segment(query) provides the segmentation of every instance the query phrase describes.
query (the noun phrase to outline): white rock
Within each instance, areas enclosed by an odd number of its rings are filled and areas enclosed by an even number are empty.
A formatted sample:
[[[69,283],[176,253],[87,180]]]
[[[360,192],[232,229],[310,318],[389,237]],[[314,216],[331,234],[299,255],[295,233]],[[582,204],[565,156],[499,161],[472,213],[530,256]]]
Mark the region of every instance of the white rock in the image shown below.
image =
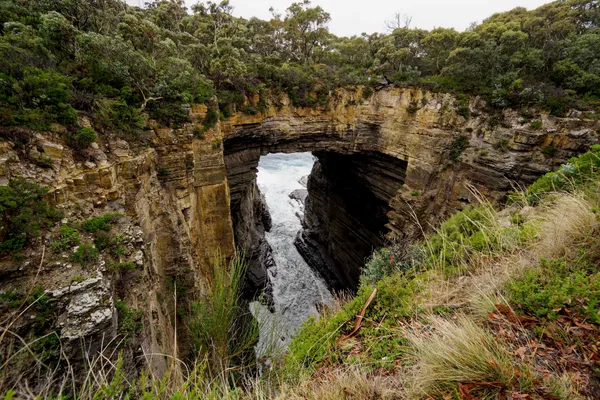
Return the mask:
[[[142,267],[144,263],[144,255],[142,250],[138,250],[135,254],[134,256],[134,260],[136,264],[138,267]]]

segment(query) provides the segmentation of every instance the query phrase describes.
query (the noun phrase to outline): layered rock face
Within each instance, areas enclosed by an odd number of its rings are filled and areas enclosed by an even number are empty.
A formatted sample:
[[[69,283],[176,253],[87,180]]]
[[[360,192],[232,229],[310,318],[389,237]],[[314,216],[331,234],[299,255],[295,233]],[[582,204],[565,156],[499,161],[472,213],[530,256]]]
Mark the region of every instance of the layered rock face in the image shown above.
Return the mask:
[[[295,108],[284,101],[278,108],[271,107],[265,113],[252,116],[237,114],[222,123],[225,157],[239,160],[227,169],[233,197],[241,193],[249,193],[259,156],[266,153],[312,151],[320,158],[309,180],[304,232],[298,236],[297,245],[311,265],[318,267],[335,287],[356,287],[361,265],[372,249],[388,239],[410,242],[418,238],[450,213],[475,201],[477,191],[494,202],[501,202],[515,185],[526,185],[597,141],[598,122],[571,117],[558,119],[539,112],[535,118],[543,122],[543,130],[530,129],[530,121],[511,109],[490,113],[481,101],[474,99],[469,105],[469,116],[459,115],[457,101],[450,95],[429,93],[416,89],[385,88],[364,99],[360,90],[335,92],[328,107],[312,109]]]
[[[173,355],[185,359],[190,349],[187,330],[177,310],[188,307],[193,298],[204,292],[211,279],[212,264],[216,255],[229,259],[234,255],[234,242],[229,201],[229,191],[218,129],[207,133],[204,140],[194,139],[195,122],[177,130],[156,127],[152,132],[135,143],[114,137],[78,154],[65,145],[61,128],[42,134],[18,130],[1,132],[7,140],[0,147],[0,174],[5,185],[11,177],[21,176],[49,187],[48,200],[65,213],[61,223],[76,227],[84,220],[110,212],[122,214],[112,231],[123,248],[119,261],[135,263],[135,270],[115,271],[102,251],[98,260],[84,265],[71,261],[70,251],[58,253],[50,251],[49,243],[56,238],[54,232],[43,237],[23,252],[23,261],[5,257],[0,263],[0,292],[5,293],[39,287],[45,292],[52,312],[44,322],[44,329],[58,332],[63,348],[71,353],[71,365],[76,367],[81,358],[81,344],[85,343],[90,356],[121,341],[122,330],[119,316],[139,316],[142,329],[127,341],[129,350],[125,354],[125,370],[138,368],[145,359],[159,375],[169,364],[169,359],[157,354]],[[26,322],[13,328],[25,337],[34,329],[29,323],[34,317],[21,319]],[[80,229],[81,243],[92,243],[95,237]],[[50,167],[41,167],[35,162],[42,153],[49,161]],[[190,111],[194,120],[203,117],[202,107]],[[16,145],[19,137],[29,145],[24,149]],[[116,306],[120,302],[124,305],[119,313]]]
[[[0,292],[41,285],[54,312],[43,329],[57,330],[65,347],[76,349],[81,341],[97,344],[119,335],[119,315],[115,306],[120,299],[132,310],[142,312],[142,328],[130,347],[132,353],[141,350],[157,373],[165,369],[167,358],[151,354],[167,354],[185,358],[190,348],[183,311],[192,299],[204,293],[211,280],[214,257],[232,258],[237,244],[250,258],[250,294],[267,285],[265,270],[270,264],[270,248],[264,240],[264,231],[269,229],[268,214],[255,183],[259,156],[272,152],[312,151],[319,158],[308,183],[304,229],[298,241],[308,261],[317,268],[337,287],[355,287],[364,258],[388,238],[413,241],[451,212],[476,200],[470,190],[477,190],[493,201],[502,201],[514,183],[527,184],[598,141],[599,122],[576,118],[554,118],[541,113],[535,117],[544,123],[542,130],[534,130],[514,110],[490,115],[478,100],[471,101],[469,119],[458,114],[455,99],[450,95],[426,93],[417,89],[384,88],[365,98],[360,90],[333,92],[328,107],[306,109],[291,106],[285,98],[258,115],[235,114],[204,134],[203,140],[193,137],[207,108],[191,107],[192,122],[176,130],[155,126],[140,139],[127,141],[115,136],[101,136],[100,143],[78,155],[66,146],[62,127],[40,135],[24,130],[3,128],[0,149],[0,182],[6,184],[11,177],[22,176],[50,187],[49,200],[66,213],[62,224],[76,224],[111,211],[123,214],[114,230],[122,235],[122,261],[136,263],[135,271],[111,272],[102,253],[99,260],[84,267],[71,261],[68,253],[55,254],[47,250],[55,231],[33,243],[17,261],[7,258],[0,260]],[[82,243],[93,241],[93,236],[82,232]],[[14,329],[26,333],[29,326],[25,324]]]
[[[313,268],[318,269],[330,285],[339,290],[357,287],[361,269],[366,259],[375,249],[383,246],[385,237],[389,231],[386,226],[388,219],[387,215],[391,210],[389,203],[403,183],[405,178],[406,162],[380,153],[362,153],[351,155],[346,155],[329,152],[314,152],[318,159],[308,180],[308,196],[305,209],[304,230],[300,232],[296,240],[296,244],[301,254]]]

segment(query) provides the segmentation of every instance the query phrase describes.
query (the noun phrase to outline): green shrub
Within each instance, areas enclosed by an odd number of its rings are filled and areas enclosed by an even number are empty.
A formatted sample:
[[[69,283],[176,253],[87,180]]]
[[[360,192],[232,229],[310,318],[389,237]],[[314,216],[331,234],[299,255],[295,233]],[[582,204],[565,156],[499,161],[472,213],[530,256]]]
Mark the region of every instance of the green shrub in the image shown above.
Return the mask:
[[[593,323],[600,324],[600,273],[595,265],[585,260],[568,261],[560,258],[549,261],[543,259],[539,269],[528,269],[518,278],[507,284],[507,291],[510,302],[521,312],[539,317],[551,319],[557,319],[563,309],[573,309],[585,316]]]
[[[499,140],[493,144],[494,149],[498,150],[502,152],[505,152],[509,150],[509,140],[507,139],[501,139]]]
[[[178,104],[170,102],[152,102],[148,105],[147,109],[151,118],[159,121],[162,125],[171,127],[180,126],[191,121],[190,120],[189,113],[187,109]]]
[[[47,203],[44,198],[47,193],[48,189],[21,178],[10,179],[8,186],[0,186],[0,213],[2,213],[2,219],[0,233],[0,252],[16,252],[23,249],[32,237],[39,235],[40,231],[51,227],[63,215]]]
[[[137,268],[137,266],[135,262],[123,262],[118,264],[117,264],[116,268],[118,269],[116,270],[132,270]]]
[[[4,302],[11,308],[17,308],[24,304],[30,305],[35,304],[34,309],[41,314],[35,316],[40,322],[44,322],[44,320],[53,310],[49,303],[49,298],[45,293],[44,289],[40,286],[34,286],[31,290],[28,296],[13,289],[0,294],[0,301]]]
[[[201,140],[205,139],[205,135],[203,130],[201,128],[197,127],[195,129],[194,127],[193,133],[194,137]]]
[[[157,170],[157,176],[160,177],[165,177],[169,175],[170,174],[170,170],[168,168],[164,167],[159,167]]]
[[[414,244],[406,249],[399,245],[394,245],[377,250],[371,255],[362,271],[361,278],[361,285],[373,285],[380,281],[384,276],[388,276],[398,272],[406,271],[417,266],[423,262],[425,257],[425,252],[423,247],[419,244]]]
[[[536,204],[542,198],[544,194],[552,191],[572,189],[579,185],[585,184],[594,180],[600,175],[600,145],[592,145],[589,151],[577,157],[572,158],[557,171],[548,173],[529,186],[525,194],[529,204]],[[515,196],[510,196],[514,199]]]
[[[467,136],[459,136],[453,141],[451,145],[450,158],[453,161],[457,161],[462,153],[469,145],[469,137]]]
[[[105,231],[101,230],[96,233],[96,236],[94,240],[94,244],[96,248],[100,251],[102,251],[112,246],[113,242],[113,240],[110,234]]]
[[[146,116],[135,107],[131,106],[122,100],[106,99],[102,99],[98,101],[98,109],[94,116],[96,122],[105,128],[118,134],[124,134],[130,136],[140,134],[146,120]]]
[[[245,114],[251,115],[255,115],[259,113],[258,112],[257,108],[249,104],[242,107],[241,112]]]
[[[119,333],[128,338],[131,338],[143,328],[141,321],[143,316],[143,312],[138,310],[130,310],[126,303],[120,299],[115,302],[115,308],[117,309],[119,317]]]
[[[42,153],[37,156],[37,157],[33,158],[33,162],[38,166],[45,169],[49,169],[53,167],[54,163],[54,160],[49,156],[43,153]]]
[[[88,232],[94,233],[100,231],[109,231],[117,219],[122,216],[122,214],[116,213],[108,213],[101,216],[92,218],[87,220],[82,223],[82,229]]]
[[[457,95],[457,99],[455,103],[456,110],[457,114],[465,118],[469,118],[470,114],[469,103],[469,98],[467,95],[461,94]]]
[[[85,265],[90,262],[98,261],[99,257],[99,253],[97,249],[91,244],[83,244],[77,248],[77,250],[73,253],[71,257],[71,261],[81,263],[79,264]]]
[[[419,108],[416,102],[411,102],[407,108],[406,107],[406,111],[410,114],[416,114],[419,109]]]
[[[211,107],[209,107],[203,121],[203,125],[205,129],[210,129],[214,127],[218,121],[219,116],[215,108]]]
[[[54,252],[59,253],[70,249],[80,244],[80,239],[78,231],[66,225],[62,225],[59,229],[59,233],[57,238],[49,243]]]
[[[539,120],[535,120],[530,123],[530,128],[534,130],[541,130],[543,127],[543,122]]]
[[[369,99],[373,93],[373,89],[372,88],[368,86],[363,89],[362,94],[363,99]]]
[[[76,149],[84,149],[89,147],[93,143],[97,140],[97,135],[93,128],[89,127],[85,127],[73,134],[69,134],[67,137],[68,142],[70,146]]]
[[[555,155],[558,151],[559,150],[555,147],[553,146],[549,146],[545,148],[544,148],[542,152],[543,154],[551,157]]]
[[[70,96],[69,87],[71,78],[56,72],[51,69],[44,69],[26,66],[23,70],[22,79],[15,79],[2,74],[2,79],[7,85],[0,89],[0,101],[7,106],[2,108],[3,115],[0,119],[4,125],[25,125],[32,129],[43,131],[49,128],[51,122],[57,122],[66,125],[70,125],[76,122],[76,112],[70,104]]]
[[[361,280],[361,284],[373,284],[380,280],[383,276],[388,275],[395,271],[397,267],[393,251],[389,248],[383,248],[373,252],[362,271]]]

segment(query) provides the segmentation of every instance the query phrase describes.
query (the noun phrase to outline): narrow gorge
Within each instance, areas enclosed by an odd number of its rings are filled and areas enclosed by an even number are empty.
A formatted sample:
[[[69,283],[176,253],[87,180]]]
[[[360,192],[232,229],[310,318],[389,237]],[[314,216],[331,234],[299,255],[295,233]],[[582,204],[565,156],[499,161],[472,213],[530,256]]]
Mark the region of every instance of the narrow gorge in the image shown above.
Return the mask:
[[[0,145],[0,166],[4,185],[14,176],[28,177],[48,186],[51,202],[64,212],[65,224],[110,212],[123,214],[117,226],[125,250],[121,257],[138,265],[134,270],[112,272],[101,258],[83,267],[71,262],[61,253],[44,252],[42,246],[50,237],[40,238],[40,245],[23,252],[24,262],[5,260],[0,267],[3,290],[24,285],[38,275],[57,319],[46,322],[57,327],[63,343],[98,342],[118,335],[116,300],[125,301],[139,322],[127,365],[131,368],[144,357],[157,373],[167,368],[169,354],[184,358],[191,354],[190,341],[182,311],[196,295],[206,293],[215,257],[233,258],[236,248],[244,252],[249,263],[246,298],[261,298],[266,307],[272,304],[272,287],[267,270],[276,263],[264,233],[271,229],[271,219],[256,180],[259,159],[266,154],[312,152],[316,160],[308,179],[308,194],[302,228],[294,242],[306,261],[334,290],[357,289],[362,264],[372,251],[390,240],[410,243],[432,228],[440,219],[474,201],[473,189],[494,202],[503,202],[514,185],[525,185],[597,142],[598,122],[574,116],[562,118],[539,114],[544,129],[533,130],[511,109],[491,115],[476,97],[469,104],[470,119],[458,114],[456,99],[450,95],[426,92],[418,89],[385,87],[368,96],[359,89],[332,92],[327,106],[311,108],[293,107],[284,96],[257,115],[234,113],[198,138],[194,132],[206,114],[206,106],[193,106],[188,109],[193,122],[173,130],[156,124],[134,145],[113,136],[86,150],[84,160],[63,144],[59,125],[43,136],[16,128],[4,129],[5,140]],[[40,168],[33,160],[41,154],[52,159],[52,168]],[[18,137],[28,137],[29,148],[16,146]],[[33,320],[17,328],[26,331]]]

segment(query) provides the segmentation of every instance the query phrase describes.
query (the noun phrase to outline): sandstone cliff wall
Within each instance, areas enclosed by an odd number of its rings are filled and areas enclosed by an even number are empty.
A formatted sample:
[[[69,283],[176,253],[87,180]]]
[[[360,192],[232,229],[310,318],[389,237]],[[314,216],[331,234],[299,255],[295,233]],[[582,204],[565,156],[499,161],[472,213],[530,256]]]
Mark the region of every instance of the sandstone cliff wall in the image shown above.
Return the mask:
[[[533,130],[526,118],[511,110],[491,114],[477,98],[470,103],[468,118],[451,95],[427,93],[417,89],[384,88],[365,98],[361,90],[333,92],[329,106],[309,109],[293,107],[286,99],[256,115],[235,114],[206,132],[201,140],[194,135],[206,110],[204,106],[191,107],[193,122],[175,130],[156,126],[137,139],[101,137],[98,144],[81,154],[74,154],[65,144],[61,127],[39,135],[17,129],[5,129],[0,147],[0,182],[6,184],[11,177],[24,176],[51,188],[50,200],[65,212],[65,223],[76,223],[107,212],[122,212],[117,228],[126,249],[122,260],[136,262],[135,272],[109,272],[101,255],[99,262],[83,267],[69,261],[69,254],[54,254],[44,250],[54,233],[41,238],[17,261],[6,258],[0,261],[0,291],[41,285],[55,308],[47,328],[57,329],[66,345],[84,340],[95,343],[118,335],[119,325],[115,304],[121,298],[131,309],[143,312],[142,331],[136,336],[142,350],[159,372],[167,362],[156,353],[186,355],[189,348],[184,325],[177,313],[210,282],[211,263],[216,255],[232,258],[236,244],[246,251],[257,268],[252,271],[255,286],[267,284],[261,266],[268,263],[270,251],[263,236],[268,224],[254,177],[260,155],[275,152],[313,151],[320,158],[309,186],[304,233],[305,253],[331,266],[333,277],[355,284],[364,258],[385,237],[412,241],[450,212],[474,201],[469,185],[495,201],[502,201],[514,183],[526,184],[597,142],[598,122],[579,119],[576,113],[567,118],[554,118],[540,112],[533,117],[543,122],[543,129]],[[365,191],[368,202],[363,210],[351,201],[356,191]],[[341,173],[356,186],[340,186],[335,173]],[[34,162],[42,155],[52,160],[50,167]],[[19,145],[18,137],[27,137],[26,146]]]

